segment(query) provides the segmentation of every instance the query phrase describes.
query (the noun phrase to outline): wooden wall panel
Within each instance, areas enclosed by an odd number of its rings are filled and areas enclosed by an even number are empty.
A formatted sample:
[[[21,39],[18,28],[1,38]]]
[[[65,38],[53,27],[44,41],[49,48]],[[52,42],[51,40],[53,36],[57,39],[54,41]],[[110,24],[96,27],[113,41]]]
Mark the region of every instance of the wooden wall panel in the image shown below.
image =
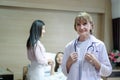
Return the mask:
[[[60,10],[75,11],[85,11],[99,13],[105,13],[105,7],[106,3],[105,5],[105,0],[49,0],[51,1],[47,0],[1,0],[0,3],[0,5],[6,6],[21,7],[36,8],[49,9]]]

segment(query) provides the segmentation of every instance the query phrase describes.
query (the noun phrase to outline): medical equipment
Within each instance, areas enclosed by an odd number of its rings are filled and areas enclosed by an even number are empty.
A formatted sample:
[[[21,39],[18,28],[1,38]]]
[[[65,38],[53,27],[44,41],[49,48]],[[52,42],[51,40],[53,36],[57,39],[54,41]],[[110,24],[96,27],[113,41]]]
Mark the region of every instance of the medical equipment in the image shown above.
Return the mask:
[[[88,45],[87,52],[98,52],[96,45],[97,42],[92,42],[92,43],[89,47]],[[74,49],[76,53],[77,51],[76,47],[77,45],[77,40],[75,40],[74,45]]]

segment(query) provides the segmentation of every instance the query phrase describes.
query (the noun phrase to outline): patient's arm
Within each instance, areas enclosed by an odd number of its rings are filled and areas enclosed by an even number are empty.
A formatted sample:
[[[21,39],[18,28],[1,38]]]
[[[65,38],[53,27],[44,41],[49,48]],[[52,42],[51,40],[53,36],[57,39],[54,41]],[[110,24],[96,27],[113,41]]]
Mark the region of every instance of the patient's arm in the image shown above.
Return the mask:
[[[50,75],[54,75],[54,61],[50,59],[49,58],[48,63],[51,67],[50,74]]]

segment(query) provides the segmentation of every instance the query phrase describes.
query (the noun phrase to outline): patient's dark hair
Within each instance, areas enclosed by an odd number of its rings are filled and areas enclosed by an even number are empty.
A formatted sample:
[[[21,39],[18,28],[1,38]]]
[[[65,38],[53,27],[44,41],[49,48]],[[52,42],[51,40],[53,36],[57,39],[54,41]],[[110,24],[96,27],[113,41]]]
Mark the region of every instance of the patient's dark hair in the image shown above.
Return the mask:
[[[60,54],[65,54],[62,52],[57,52],[56,56],[55,57],[55,69],[54,70],[56,73],[59,67],[59,63],[57,61],[57,56]]]

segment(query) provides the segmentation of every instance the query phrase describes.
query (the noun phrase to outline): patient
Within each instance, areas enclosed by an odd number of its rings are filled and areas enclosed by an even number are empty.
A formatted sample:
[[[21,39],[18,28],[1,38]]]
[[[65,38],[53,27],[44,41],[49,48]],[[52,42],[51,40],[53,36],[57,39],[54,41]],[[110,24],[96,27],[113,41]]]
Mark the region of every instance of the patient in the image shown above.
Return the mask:
[[[63,52],[58,52],[55,57],[55,67],[54,71],[56,72],[60,72],[61,70],[61,65],[63,56]]]
[[[61,66],[62,62],[63,54],[65,53],[61,52],[57,52],[56,56],[55,57],[55,70],[54,68],[56,78],[58,79],[56,80],[66,80],[67,78],[66,77],[62,72]]]
[[[66,76],[64,76],[63,72],[62,74],[61,65],[63,56],[63,52],[57,52],[57,54],[51,53],[46,54],[49,56],[47,57],[51,57],[54,61],[55,59],[55,62],[51,64],[48,65],[50,66],[46,66],[45,73],[45,80],[66,80]],[[23,80],[27,80],[26,77],[27,71],[30,65],[26,66],[25,65],[23,72]]]
[[[50,73],[47,75],[45,80],[66,80],[66,76],[62,73],[61,65],[63,56],[63,52],[57,52],[57,54],[55,56],[55,64],[54,73],[53,70],[53,65],[50,66],[49,71],[48,73]],[[51,72],[53,74],[50,74]],[[51,69],[50,70],[50,68],[51,68]],[[48,75],[49,75],[49,76],[48,77]]]
[[[46,67],[46,71],[45,72],[47,75],[46,76],[54,75],[55,73],[60,72],[61,72],[61,65],[63,56],[63,52],[57,52],[56,56],[55,54],[53,60],[55,60],[55,65],[54,63],[49,65],[49,67]],[[50,56],[49,54],[48,56]]]

